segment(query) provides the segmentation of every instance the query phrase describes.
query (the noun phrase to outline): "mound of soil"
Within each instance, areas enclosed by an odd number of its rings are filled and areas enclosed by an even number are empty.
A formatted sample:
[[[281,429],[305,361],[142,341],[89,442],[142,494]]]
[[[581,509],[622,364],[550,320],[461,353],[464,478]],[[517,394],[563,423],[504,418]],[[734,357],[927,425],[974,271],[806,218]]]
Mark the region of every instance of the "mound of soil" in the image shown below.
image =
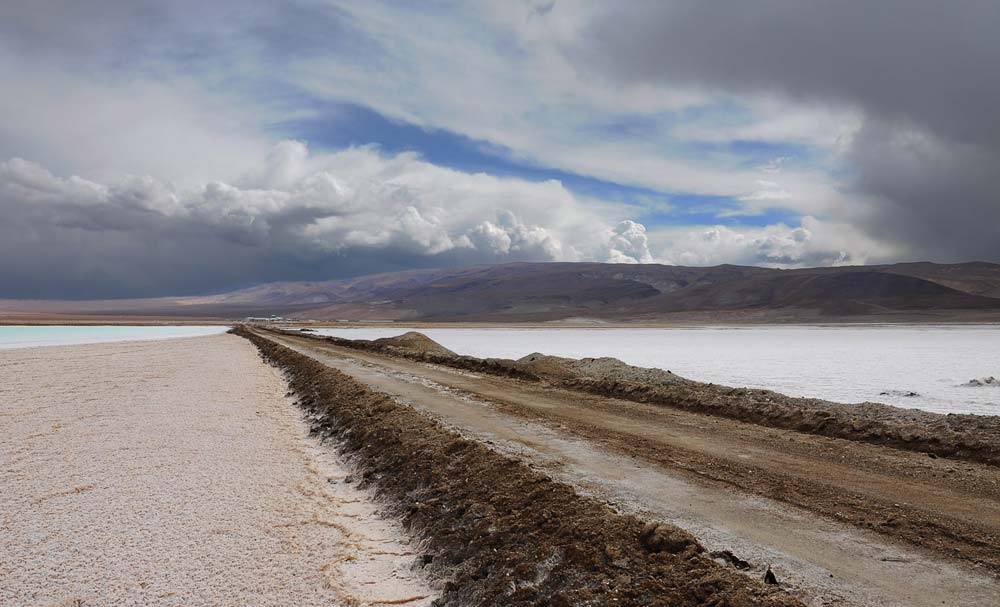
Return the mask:
[[[599,381],[610,382],[627,382],[653,386],[662,385],[670,385],[689,384],[694,383],[675,374],[668,370],[640,367],[629,365],[618,359],[607,357],[599,358],[586,358],[575,360],[569,365],[576,376]]]
[[[308,337],[328,341],[338,346],[370,351],[477,372],[548,383],[565,388],[632,401],[673,407],[778,428],[991,464],[1000,466],[1000,417],[959,414],[941,414],[874,403],[846,404],[814,399],[789,397],[772,391],[729,387],[691,381],[664,370],[635,367],[611,358],[570,359],[535,353],[518,360],[477,358],[457,355],[442,347],[426,347],[426,343],[437,344],[420,333],[407,333],[420,336],[425,346],[419,350],[401,348],[384,340],[352,340],[333,337]]]
[[[624,516],[515,460],[451,432],[433,420],[370,389],[342,373],[239,327],[233,331],[255,343],[265,359],[283,370],[317,434],[335,439],[340,449],[356,463],[362,482],[373,487],[393,505],[408,527],[425,538],[426,551],[419,560],[444,584],[440,605],[567,606],[575,605],[790,606],[802,604],[780,589],[767,586],[715,561],[692,536],[674,526],[647,523],[633,516]]]
[[[374,340],[354,340],[331,336],[319,336],[303,335],[278,329],[267,329],[272,332],[291,336],[314,338],[341,347],[393,356],[398,356],[411,360],[443,365],[474,372],[479,372],[535,381],[540,381],[543,377],[526,366],[510,359],[480,358],[456,354],[422,334],[413,331],[407,334],[419,335],[422,339],[414,340],[427,346],[427,341],[438,347],[403,348],[393,341],[400,338],[385,338]]]
[[[618,359],[609,357],[574,359],[547,355],[540,353],[533,353],[512,362],[525,371],[547,380],[589,379],[612,382],[628,382],[652,385],[689,383],[685,379],[667,370],[640,367],[629,365]]]
[[[554,378],[570,378],[575,376],[571,366],[577,360],[573,359],[542,354],[537,352],[525,356],[513,362],[523,370],[539,377]]]
[[[398,336],[386,338],[376,339],[372,343],[378,346],[396,349],[409,354],[427,354],[437,356],[456,357],[457,354],[421,333],[412,331]]]

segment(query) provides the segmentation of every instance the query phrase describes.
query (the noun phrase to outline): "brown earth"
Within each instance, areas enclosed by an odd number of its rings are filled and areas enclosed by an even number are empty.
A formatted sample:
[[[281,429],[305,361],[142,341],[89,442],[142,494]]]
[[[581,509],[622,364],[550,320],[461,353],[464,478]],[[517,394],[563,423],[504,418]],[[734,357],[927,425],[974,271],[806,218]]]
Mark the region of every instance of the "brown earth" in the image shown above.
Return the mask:
[[[410,332],[402,336],[371,341],[318,336],[309,337],[342,347],[384,354],[476,372],[540,382],[551,386],[642,403],[648,403],[821,436],[846,439],[956,459],[1000,465],[1000,417],[962,414],[941,414],[874,403],[846,404],[814,399],[789,397],[773,391],[730,387],[687,380],[667,371],[632,366],[611,358],[588,358],[576,360],[534,353],[519,360],[480,358],[456,355],[419,333]],[[302,336],[298,331],[277,331],[290,336]]]
[[[421,333],[411,331],[395,337],[379,339],[374,340],[372,343],[377,346],[384,346],[396,348],[407,351],[420,352],[429,355],[449,357],[455,357],[457,354],[434,341]]]
[[[510,362],[462,358],[462,372],[401,356],[402,350],[369,352],[365,343],[342,344],[347,340],[328,340],[271,332],[272,337],[322,360],[347,358],[434,382],[442,388],[483,400],[505,414],[540,421],[602,447],[673,470],[684,472],[701,481],[716,483],[780,501],[961,561],[1000,575],[1000,468],[994,465],[969,462],[880,445],[772,428],[655,404],[630,402],[567,389],[540,380]],[[467,370],[496,373],[471,375]]]
[[[800,605],[778,587],[764,585],[716,562],[689,533],[667,524],[648,524],[636,517],[620,514],[514,459],[502,455],[477,442],[464,439],[428,417],[375,392],[346,375],[240,327],[234,331],[257,345],[265,359],[283,369],[300,404],[309,414],[315,432],[337,440],[343,452],[355,460],[364,480],[392,503],[409,528],[423,535],[428,545],[422,561],[439,577],[447,578],[441,605],[648,605],[699,606]]]

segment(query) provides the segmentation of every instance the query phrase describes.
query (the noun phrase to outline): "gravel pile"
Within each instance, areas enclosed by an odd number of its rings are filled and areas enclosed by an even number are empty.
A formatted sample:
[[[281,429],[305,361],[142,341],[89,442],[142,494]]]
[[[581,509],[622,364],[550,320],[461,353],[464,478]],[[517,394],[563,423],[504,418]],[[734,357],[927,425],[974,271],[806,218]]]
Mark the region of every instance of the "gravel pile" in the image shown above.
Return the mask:
[[[576,375],[588,377],[599,381],[637,383],[655,386],[665,384],[674,385],[692,383],[668,370],[640,367],[629,365],[618,359],[607,357],[600,358],[586,358],[572,361],[568,366]]]

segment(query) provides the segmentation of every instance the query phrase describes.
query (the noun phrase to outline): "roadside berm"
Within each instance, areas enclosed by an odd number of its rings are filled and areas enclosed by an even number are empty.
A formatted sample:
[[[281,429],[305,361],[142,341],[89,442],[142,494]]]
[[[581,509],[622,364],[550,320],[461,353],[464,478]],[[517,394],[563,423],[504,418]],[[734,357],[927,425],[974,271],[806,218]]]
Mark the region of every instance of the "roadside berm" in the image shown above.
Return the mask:
[[[315,339],[341,347],[393,356],[475,372],[545,383],[556,387],[625,400],[669,407],[782,429],[994,465],[1000,465],[1000,417],[963,414],[941,414],[874,403],[845,404],[816,399],[790,397],[773,391],[732,387],[692,381],[665,370],[633,366],[612,358],[571,359],[534,353],[517,360],[463,356],[454,353],[420,333],[410,332],[396,337],[373,340],[354,340],[335,337],[306,335],[298,332],[276,330],[278,334]]]
[[[518,461],[462,437],[421,413],[370,389],[345,374],[258,335],[239,328],[233,331],[255,343],[265,360],[282,369],[299,404],[306,412],[314,433],[333,444],[356,465],[358,482],[373,489],[425,544],[415,566],[425,567],[442,588],[441,605],[570,605],[789,606],[802,604],[779,586],[766,585],[714,560],[694,537],[675,526],[621,514]]]

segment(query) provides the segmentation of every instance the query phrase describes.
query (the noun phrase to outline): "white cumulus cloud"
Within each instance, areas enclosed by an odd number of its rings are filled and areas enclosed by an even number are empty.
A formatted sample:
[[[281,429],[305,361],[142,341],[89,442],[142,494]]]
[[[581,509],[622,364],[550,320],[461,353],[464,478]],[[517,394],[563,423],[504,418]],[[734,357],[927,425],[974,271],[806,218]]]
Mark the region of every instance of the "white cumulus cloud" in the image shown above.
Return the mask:
[[[370,146],[314,155],[303,142],[285,141],[231,182],[218,180],[183,188],[150,176],[126,176],[105,182],[56,175],[39,164],[15,158],[0,164],[0,256],[25,259],[25,263],[0,267],[0,275],[10,295],[45,296],[47,287],[86,296],[99,291],[122,295],[182,293],[284,279],[332,277],[408,267],[522,260],[644,262],[653,260],[642,224],[621,219],[619,207],[579,197],[555,181],[536,182],[462,172],[433,165],[410,153],[386,156]]]
[[[661,261],[669,264],[704,266],[728,263],[789,268],[836,265],[851,265],[882,262],[892,259],[898,252],[849,226],[805,216],[799,226],[789,226],[781,223],[761,227],[699,226],[676,227],[656,231],[653,235],[654,246],[660,251]]]

